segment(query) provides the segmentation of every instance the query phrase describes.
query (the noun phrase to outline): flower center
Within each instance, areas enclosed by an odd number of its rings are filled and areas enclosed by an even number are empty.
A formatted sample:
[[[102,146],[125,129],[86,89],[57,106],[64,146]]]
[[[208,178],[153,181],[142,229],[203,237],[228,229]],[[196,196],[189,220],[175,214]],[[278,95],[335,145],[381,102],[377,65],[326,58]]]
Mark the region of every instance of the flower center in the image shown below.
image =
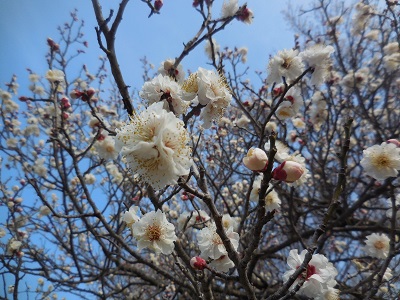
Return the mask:
[[[385,155],[378,155],[374,160],[373,162],[375,166],[380,167],[388,167],[390,166],[390,162],[389,158]]]
[[[385,248],[385,243],[383,241],[379,240],[375,242],[374,245],[375,248],[381,250],[381,249]]]
[[[223,244],[222,241],[220,237],[217,233],[214,233],[213,236],[212,240],[213,244],[217,245],[222,244]]]
[[[161,235],[161,227],[158,225],[149,225],[146,230],[146,235],[149,239],[151,241],[156,241],[160,239]]]
[[[292,59],[290,58],[285,58],[284,61],[281,66],[286,69],[289,69],[291,65],[292,61]]]

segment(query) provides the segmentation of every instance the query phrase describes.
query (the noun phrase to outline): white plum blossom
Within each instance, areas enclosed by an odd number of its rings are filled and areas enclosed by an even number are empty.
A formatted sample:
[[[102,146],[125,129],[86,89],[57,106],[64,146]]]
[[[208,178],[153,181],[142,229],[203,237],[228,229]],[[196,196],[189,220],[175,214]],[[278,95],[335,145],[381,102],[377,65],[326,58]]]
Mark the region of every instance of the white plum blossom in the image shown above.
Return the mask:
[[[233,231],[236,231],[239,225],[239,223],[235,217],[232,217],[228,214],[224,214],[222,218],[222,224],[225,230],[229,230],[227,229],[232,228]]]
[[[360,163],[367,175],[372,177],[377,180],[382,180],[386,179],[390,177],[396,177],[398,174],[398,170],[400,170],[400,149],[395,144],[383,142],[381,145],[375,145],[364,150],[363,151],[363,157]]]
[[[335,267],[328,260],[324,255],[318,254],[314,254],[310,262],[308,263],[307,268],[296,280],[291,287],[292,288],[297,284],[300,279],[300,277],[306,280],[299,290],[299,294],[309,297],[316,297],[324,294],[328,289],[328,288],[336,285],[335,277],[338,273]],[[299,255],[297,249],[290,250],[287,262],[291,270],[284,273],[283,280],[286,282],[293,273],[300,267],[304,260],[307,250],[303,250]]]
[[[22,242],[14,239],[11,239],[9,242],[7,250],[8,250],[8,253],[13,253],[17,251],[21,248],[22,244]]]
[[[154,211],[147,213],[138,221],[132,224],[132,235],[137,239],[138,243],[137,244],[139,252],[144,248],[148,248],[155,251],[157,253],[162,253],[166,255],[171,254],[174,249],[174,243],[177,239],[175,232],[175,228],[173,224],[168,221],[165,215],[161,210],[157,210],[156,212]]]
[[[53,70],[48,70],[45,76],[49,81],[50,82],[54,83],[57,82],[61,83],[64,82],[65,75],[63,71],[55,69]]]
[[[239,9],[238,0],[224,0],[223,7],[222,5],[221,17],[224,18],[234,16]]]
[[[266,212],[267,212],[279,209],[281,205],[281,201],[277,193],[273,188],[273,187],[270,183],[267,190],[267,193],[264,199]],[[250,195],[250,200],[256,202],[260,201],[259,200],[259,193],[263,176],[261,176],[261,175],[257,177],[253,183],[253,186]]]
[[[277,55],[272,58],[269,62],[268,69],[268,76],[266,82],[271,84],[274,83],[281,83],[284,76],[286,82],[290,83],[300,76],[304,70],[304,65],[301,58],[298,54],[298,50],[288,50],[284,49],[286,50],[279,51]]]
[[[47,172],[48,172],[47,168],[44,164],[45,162],[45,158],[40,158],[36,160],[34,166],[33,165],[33,170],[36,174],[40,176],[40,177],[47,178]]]
[[[121,151],[121,153],[134,173],[138,174],[144,181],[148,183],[156,189],[160,189],[171,184],[177,184],[177,181],[180,176],[188,175],[192,164],[191,155],[191,149],[187,145],[190,139],[182,121],[177,118],[174,114],[163,109],[163,102],[153,104],[140,114],[132,117],[130,123],[117,130],[116,143],[116,149]]]
[[[327,77],[328,73],[328,69],[331,63],[330,55],[335,51],[332,46],[326,46],[319,44],[310,47],[305,50],[299,54],[307,65],[312,68],[311,84],[318,86],[324,82]]]
[[[128,211],[126,211],[123,215],[121,219],[126,223],[129,228],[131,228],[132,225],[140,220],[139,216],[137,214],[138,210],[139,212],[139,207],[137,206],[131,206]]]
[[[185,93],[184,97],[187,100],[196,100],[197,95],[197,100],[200,105],[204,106],[199,117],[203,122],[202,126],[206,129],[210,128],[213,121],[218,122],[221,118],[225,110],[230,104],[232,97],[231,93],[227,86],[225,78],[214,71],[204,69],[200,67],[196,73],[192,73],[182,86]]]
[[[223,255],[216,259],[212,260],[209,264],[209,266],[215,268],[217,271],[222,272],[228,272],[230,268],[234,267],[234,263],[233,262],[228,256],[229,255]]]
[[[207,227],[203,228],[198,234],[197,236],[199,248],[203,257],[208,257],[212,259],[217,259],[224,255],[228,254],[220,237],[216,231],[216,225],[213,223]],[[230,240],[235,250],[237,250],[239,243],[239,234],[233,231],[232,226],[225,231],[227,236]]]
[[[277,161],[281,163],[286,160],[290,157],[289,152],[289,148],[282,142],[278,140],[276,140],[275,143],[275,147],[277,150],[277,151],[274,157]],[[269,141],[264,144],[264,148],[266,151],[270,151],[270,143]]]
[[[371,233],[373,234],[367,236],[366,239],[366,244],[364,248],[364,250],[369,256],[384,259],[388,257],[390,246],[390,240],[385,234],[381,234]]]
[[[102,134],[101,139],[98,140],[95,144],[95,148],[100,158],[107,160],[112,160],[117,158],[118,154],[118,152],[115,146],[115,141],[114,137],[108,135],[108,132],[106,132]]]
[[[94,175],[90,173],[84,175],[84,180],[87,185],[91,185],[95,183],[96,182],[96,178],[95,175]]]
[[[160,66],[158,70],[158,73],[164,76],[171,76],[170,72],[174,65],[175,61],[174,59],[168,59],[164,61],[163,61]],[[178,65],[175,70],[174,70],[172,75],[175,77],[176,81],[180,84],[182,84],[185,78],[185,73],[181,64],[178,64]]]
[[[150,105],[157,102],[163,102],[164,104],[163,108],[170,112],[170,106],[172,107],[173,111],[177,116],[186,112],[187,108],[190,103],[182,100],[182,92],[179,84],[168,76],[164,76],[160,74],[143,85],[142,90],[139,94],[141,98],[146,99]]]

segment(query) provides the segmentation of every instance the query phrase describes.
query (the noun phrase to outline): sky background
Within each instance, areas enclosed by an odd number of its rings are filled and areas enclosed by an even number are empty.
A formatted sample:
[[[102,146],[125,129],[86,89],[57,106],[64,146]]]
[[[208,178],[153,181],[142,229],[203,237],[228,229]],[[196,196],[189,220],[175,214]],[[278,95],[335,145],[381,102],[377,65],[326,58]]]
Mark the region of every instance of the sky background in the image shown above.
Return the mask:
[[[94,27],[97,25],[90,0],[0,0],[0,89],[6,89],[5,83],[9,82],[13,74],[17,75],[20,86],[19,95],[30,95],[28,88],[29,82],[26,67],[43,76],[48,69],[45,58],[48,48],[46,41],[48,36],[58,42],[59,38],[57,27],[70,20],[70,12],[77,8],[79,18],[85,20],[85,36],[89,44],[85,55],[71,66],[72,72],[79,70],[84,62],[93,73],[99,64],[98,57],[105,54],[98,48]],[[134,88],[140,89],[142,85],[142,66],[139,59],[145,57],[157,67],[163,60],[178,56],[183,48],[183,44],[190,40],[197,31],[201,23],[200,15],[192,8],[192,0],[165,0],[160,14],[148,18],[149,8],[139,0],[132,0],[127,7],[116,38],[116,49],[125,82]],[[250,25],[235,21],[214,37],[222,47],[248,47],[248,63],[252,70],[265,70],[268,63],[268,58],[279,50],[292,47],[294,34],[281,12],[294,6],[289,2],[280,0],[247,0],[248,6],[254,13],[254,23]],[[204,45],[200,45],[193,53],[182,61],[184,69],[196,70],[198,67],[209,68],[204,50]],[[117,9],[119,1],[102,0],[104,16],[108,14],[110,8]],[[216,0],[213,14],[219,18],[223,0]],[[309,6],[312,0],[296,0],[291,3]],[[28,277],[27,282],[34,289],[37,285],[37,278]],[[59,293],[59,299],[65,296],[68,300],[79,299],[73,296]]]

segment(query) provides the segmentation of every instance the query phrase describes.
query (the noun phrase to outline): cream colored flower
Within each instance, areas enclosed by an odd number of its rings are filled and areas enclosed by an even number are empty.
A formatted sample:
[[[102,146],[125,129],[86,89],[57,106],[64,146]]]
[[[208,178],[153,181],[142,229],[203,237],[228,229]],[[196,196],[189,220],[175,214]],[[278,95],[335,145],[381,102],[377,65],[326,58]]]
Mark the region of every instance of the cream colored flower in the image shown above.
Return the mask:
[[[374,178],[378,180],[383,180],[389,177],[396,177],[400,168],[400,149],[394,144],[385,142],[380,145],[375,145],[370,147],[363,151],[364,156],[360,163],[363,168],[367,174]]]
[[[366,244],[364,248],[364,251],[370,256],[378,258],[384,259],[388,257],[390,247],[389,242],[390,244],[390,240],[385,234],[381,234],[372,233],[372,234],[367,236],[366,239]]]
[[[177,236],[175,234],[175,229],[174,225],[167,220],[165,214],[161,210],[157,210],[157,212],[153,211],[147,213],[138,221],[132,224],[132,233],[139,243],[137,244],[139,252],[144,248],[148,248],[155,251],[157,253],[162,253],[167,255],[172,253],[174,249],[174,243],[177,239]]]
[[[163,109],[163,102],[151,104],[152,105],[139,115],[133,117],[130,123],[117,130],[116,143],[116,149],[121,151],[132,171],[140,176],[144,181],[148,183],[156,189],[161,189],[167,185],[176,184],[180,176],[188,175],[192,164],[191,155],[191,149],[187,145],[190,140],[187,132],[182,121],[177,118],[174,114]]]

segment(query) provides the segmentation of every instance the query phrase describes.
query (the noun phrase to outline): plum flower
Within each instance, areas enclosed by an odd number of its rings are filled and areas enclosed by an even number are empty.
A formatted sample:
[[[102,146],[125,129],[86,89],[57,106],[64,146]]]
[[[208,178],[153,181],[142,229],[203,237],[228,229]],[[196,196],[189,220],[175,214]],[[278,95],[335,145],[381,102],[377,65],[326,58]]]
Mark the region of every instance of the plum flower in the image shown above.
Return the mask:
[[[140,220],[140,219],[137,215],[139,208],[138,206],[131,206],[130,209],[123,214],[122,218],[123,219],[121,220],[128,224],[126,225],[131,228],[132,225]]]
[[[168,59],[164,61],[163,61],[160,66],[158,70],[158,73],[165,76],[171,76],[171,75],[175,78],[178,83],[183,83],[185,77],[185,73],[182,65],[180,64],[179,63],[175,70],[174,68],[173,74],[170,74],[172,70],[175,63],[175,59]]]
[[[143,85],[142,90],[139,95],[144,99],[147,100],[150,104],[161,101],[164,103],[164,107],[168,112],[170,109],[170,105],[173,109],[173,112],[178,115],[185,113],[188,106],[189,102],[182,100],[181,96],[182,92],[179,84],[168,76],[164,76],[160,74]]]
[[[147,213],[138,221],[132,224],[132,233],[139,243],[137,244],[139,252],[144,248],[148,248],[153,250],[157,253],[170,254],[173,252],[174,247],[174,243],[177,239],[174,225],[167,220],[165,214],[161,210],[157,210],[157,212],[153,211]]]
[[[366,244],[364,248],[364,251],[369,255],[373,257],[384,259],[388,257],[390,245],[389,246],[390,240],[385,234],[381,234],[371,233],[373,234],[367,236],[366,239]]]
[[[200,118],[203,122],[202,126],[207,129],[211,127],[213,121],[219,122],[225,110],[230,104],[232,97],[231,93],[226,84],[224,77],[219,75],[215,71],[199,68],[197,72],[190,75],[181,88],[184,90],[184,99],[187,100],[197,100],[200,105],[205,106],[201,111]]]
[[[377,180],[383,180],[389,177],[396,177],[400,168],[400,148],[396,147],[396,145],[392,143],[385,143],[385,142],[380,145],[375,145],[364,150],[363,152],[364,156],[360,163],[364,169],[366,173],[372,177]]]
[[[209,266],[214,268],[218,271],[223,272],[228,272],[230,268],[234,267],[234,263],[233,262],[228,256],[229,255],[223,255],[217,259],[211,261],[209,265]]]
[[[307,65],[313,69],[311,79],[311,84],[318,86],[324,82],[327,77],[328,73],[328,69],[331,62],[330,57],[334,50],[333,46],[326,46],[319,44],[314,45],[308,48],[304,51],[300,53],[301,58],[302,56],[303,61],[307,63]]]
[[[281,201],[279,197],[277,192],[274,190],[272,185],[269,185],[268,188],[267,193],[264,199],[266,212],[272,211],[276,209],[279,209],[281,205]],[[259,192],[261,187],[262,177],[264,176],[258,176],[254,182],[253,181],[253,186],[250,195],[250,200],[256,202],[260,201],[259,200]]]
[[[202,229],[197,235],[199,248],[203,257],[208,257],[212,259],[217,259],[224,255],[227,255],[227,252],[223,243],[220,237],[217,233],[215,224],[211,224],[211,225]],[[233,231],[232,226],[226,232],[226,234],[230,240],[235,250],[237,250],[239,243],[239,234]]]
[[[268,66],[268,70],[269,74],[267,78],[267,83],[282,83],[282,77],[284,77],[287,82],[291,82],[301,75],[304,69],[304,65],[301,58],[298,54],[298,50],[291,50],[293,49],[288,50],[284,49],[286,50],[279,51],[277,55],[271,59]]]
[[[314,254],[306,269],[296,280],[292,286],[292,289],[302,277],[306,280],[299,290],[299,294],[309,297],[316,297],[321,295],[331,287],[336,285],[335,277],[338,273],[335,267],[328,260],[324,255],[318,254]],[[287,262],[291,270],[284,273],[283,280],[287,281],[292,274],[300,267],[304,260],[307,250],[303,250],[299,256],[297,248],[290,250]]]
[[[182,121],[177,118],[174,114],[163,109],[163,103],[159,102],[151,105],[139,115],[132,117],[130,123],[117,130],[116,143],[116,148],[125,158],[132,171],[140,176],[144,181],[148,183],[156,189],[160,189],[167,185],[176,184],[180,176],[188,175],[192,163],[191,156],[191,149],[187,145],[189,141],[189,137]]]

